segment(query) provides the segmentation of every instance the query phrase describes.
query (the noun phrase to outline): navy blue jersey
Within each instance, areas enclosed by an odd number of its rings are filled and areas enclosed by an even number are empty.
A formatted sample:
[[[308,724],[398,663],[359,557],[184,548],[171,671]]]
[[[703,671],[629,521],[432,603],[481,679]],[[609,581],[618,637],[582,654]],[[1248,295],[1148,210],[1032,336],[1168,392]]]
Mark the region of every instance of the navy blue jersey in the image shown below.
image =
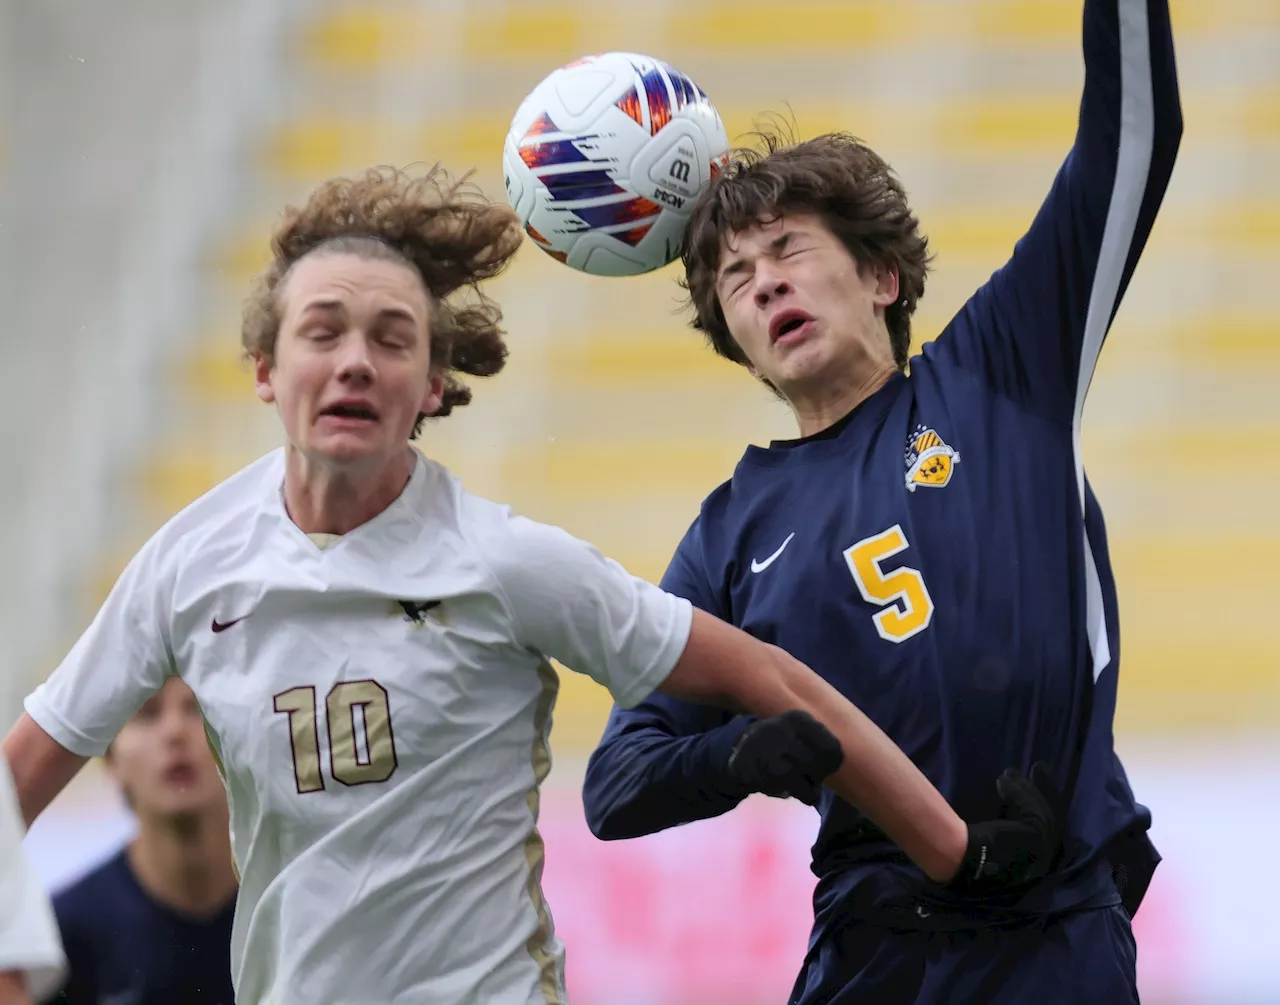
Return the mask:
[[[1006,768],[1046,760],[1070,799],[1068,847],[1059,870],[1018,902],[992,902],[992,910],[1036,913],[1117,901],[1112,865],[1130,885],[1130,905],[1140,896],[1159,858],[1146,838],[1150,815],[1136,802],[1112,746],[1120,648],[1115,593],[1101,512],[1083,473],[1078,438],[1084,399],[1103,340],[1151,228],[1173,167],[1182,127],[1168,7],[1164,0],[1088,0],[1084,6],[1085,85],[1076,140],[1042,207],[1011,257],[909,366],[836,425],[812,437],[747,449],[730,480],[708,496],[664,576],[663,587],[804,661],[868,714],[912,759],[967,821],[992,818],[999,809],[993,780]],[[742,798],[723,776],[727,752],[747,722],[716,710],[657,695],[630,712],[615,708],[588,771],[584,792],[589,823],[603,837],[626,837],[725,812]],[[834,912],[870,917],[883,910],[923,918],[959,906],[929,882],[874,825],[827,791],[814,855],[819,929]]]
[[[126,850],[121,852],[53,898],[53,902],[68,961],[68,979],[60,995],[52,1002],[65,1005],[234,1005],[230,968],[230,943],[235,899],[209,919],[189,918],[155,901],[140,885],[128,861]]]

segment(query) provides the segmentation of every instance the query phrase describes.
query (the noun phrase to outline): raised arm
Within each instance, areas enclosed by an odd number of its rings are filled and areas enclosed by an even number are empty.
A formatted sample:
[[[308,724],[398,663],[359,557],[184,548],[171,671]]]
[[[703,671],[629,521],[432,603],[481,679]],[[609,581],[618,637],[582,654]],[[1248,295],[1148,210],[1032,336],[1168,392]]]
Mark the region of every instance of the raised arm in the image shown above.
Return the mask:
[[[1017,244],[1010,261],[972,298],[949,328],[925,353],[951,353],[961,364],[980,370],[997,389],[1043,414],[1077,423],[1102,344],[1147,240],[1171,176],[1183,128],[1168,4],[1166,0],[1085,0],[1083,21],[1084,89],[1074,143],[1029,231]]]

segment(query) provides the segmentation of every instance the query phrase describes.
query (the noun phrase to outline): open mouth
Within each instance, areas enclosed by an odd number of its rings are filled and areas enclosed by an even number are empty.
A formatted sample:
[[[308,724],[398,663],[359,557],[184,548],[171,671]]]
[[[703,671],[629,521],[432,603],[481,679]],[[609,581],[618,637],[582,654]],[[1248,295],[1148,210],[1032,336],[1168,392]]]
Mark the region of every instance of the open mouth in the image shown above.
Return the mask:
[[[320,414],[321,416],[356,422],[375,422],[379,419],[376,411],[370,406],[364,403],[352,402],[340,402],[323,409]]]
[[[811,316],[804,312],[796,310],[787,310],[774,317],[770,324],[769,334],[772,343],[786,342],[802,335],[807,331],[813,320]]]
[[[194,766],[186,763],[180,763],[170,767],[165,771],[163,776],[166,783],[179,786],[188,786],[194,784],[197,776]]]

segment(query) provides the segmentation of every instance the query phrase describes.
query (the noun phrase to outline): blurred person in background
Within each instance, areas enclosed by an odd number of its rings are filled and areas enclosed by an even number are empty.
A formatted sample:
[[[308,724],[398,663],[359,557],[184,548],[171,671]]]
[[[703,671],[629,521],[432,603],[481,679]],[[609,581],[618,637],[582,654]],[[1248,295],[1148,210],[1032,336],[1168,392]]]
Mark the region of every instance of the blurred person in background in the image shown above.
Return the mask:
[[[1066,850],[1044,882],[1013,896],[972,898],[932,884],[859,812],[825,791],[813,857],[815,925],[792,1001],[804,1004],[964,1002],[1136,1003],[1136,952],[1130,922],[1160,858],[1148,837],[1151,813],[1136,801],[1112,742],[1120,650],[1116,593],[1101,511],[1082,469],[1080,429],[1084,400],[1102,344],[1147,239],[1172,173],[1183,126],[1167,0],[1086,0],[1083,17],[1085,81],[1076,140],[1035,220],[1006,263],[907,368],[911,323],[931,257],[898,179],[875,152],[843,133],[742,154],[704,190],[692,212],[683,265],[699,326],[717,351],[769,384],[792,407],[801,438],[748,449],[731,478],[707,499],[661,581],[664,588],[803,659],[870,714],[963,813],[978,818],[996,809],[987,779],[1006,765],[1050,764],[1044,790],[1061,792],[1069,805]],[[588,766],[584,795],[588,821],[598,838],[628,838],[726,812],[752,792],[811,794],[809,724],[777,717],[756,721],[658,695],[632,709],[616,709]]]
[[[21,847],[24,826],[7,761],[0,755],[0,1005],[29,1005],[56,987],[62,975],[65,962],[50,904]]]
[[[126,722],[104,755],[106,767],[138,822],[137,836],[117,854],[54,897],[54,907],[68,957],[68,975],[60,994],[50,1001],[64,1005],[171,1005],[233,1005],[230,965],[230,944],[237,888],[230,843],[226,795],[207,740],[200,708],[188,685],[172,677]]]

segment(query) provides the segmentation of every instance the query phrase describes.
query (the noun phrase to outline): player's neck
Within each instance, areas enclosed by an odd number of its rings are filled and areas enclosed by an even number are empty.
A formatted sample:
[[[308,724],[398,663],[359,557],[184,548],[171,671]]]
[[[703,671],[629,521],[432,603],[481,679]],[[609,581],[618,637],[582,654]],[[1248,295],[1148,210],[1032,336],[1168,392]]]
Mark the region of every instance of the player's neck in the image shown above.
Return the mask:
[[[371,473],[342,470],[314,463],[290,446],[287,450],[284,496],[287,512],[293,521],[304,533],[345,534],[371,520],[393,503],[403,491],[413,471],[414,453],[407,448],[397,455],[394,461]]]
[[[227,834],[226,815],[209,814],[175,821],[142,820],[138,835],[130,845],[127,853],[130,866],[143,889],[156,901],[180,913],[197,917],[210,917],[223,909],[236,896],[237,884]]]
[[[833,379],[829,376],[814,382],[812,388],[788,388],[788,399],[797,423],[800,437],[807,437],[823,431],[846,416],[885,385],[897,371],[896,366],[891,362],[881,362],[869,369],[847,369]]]

